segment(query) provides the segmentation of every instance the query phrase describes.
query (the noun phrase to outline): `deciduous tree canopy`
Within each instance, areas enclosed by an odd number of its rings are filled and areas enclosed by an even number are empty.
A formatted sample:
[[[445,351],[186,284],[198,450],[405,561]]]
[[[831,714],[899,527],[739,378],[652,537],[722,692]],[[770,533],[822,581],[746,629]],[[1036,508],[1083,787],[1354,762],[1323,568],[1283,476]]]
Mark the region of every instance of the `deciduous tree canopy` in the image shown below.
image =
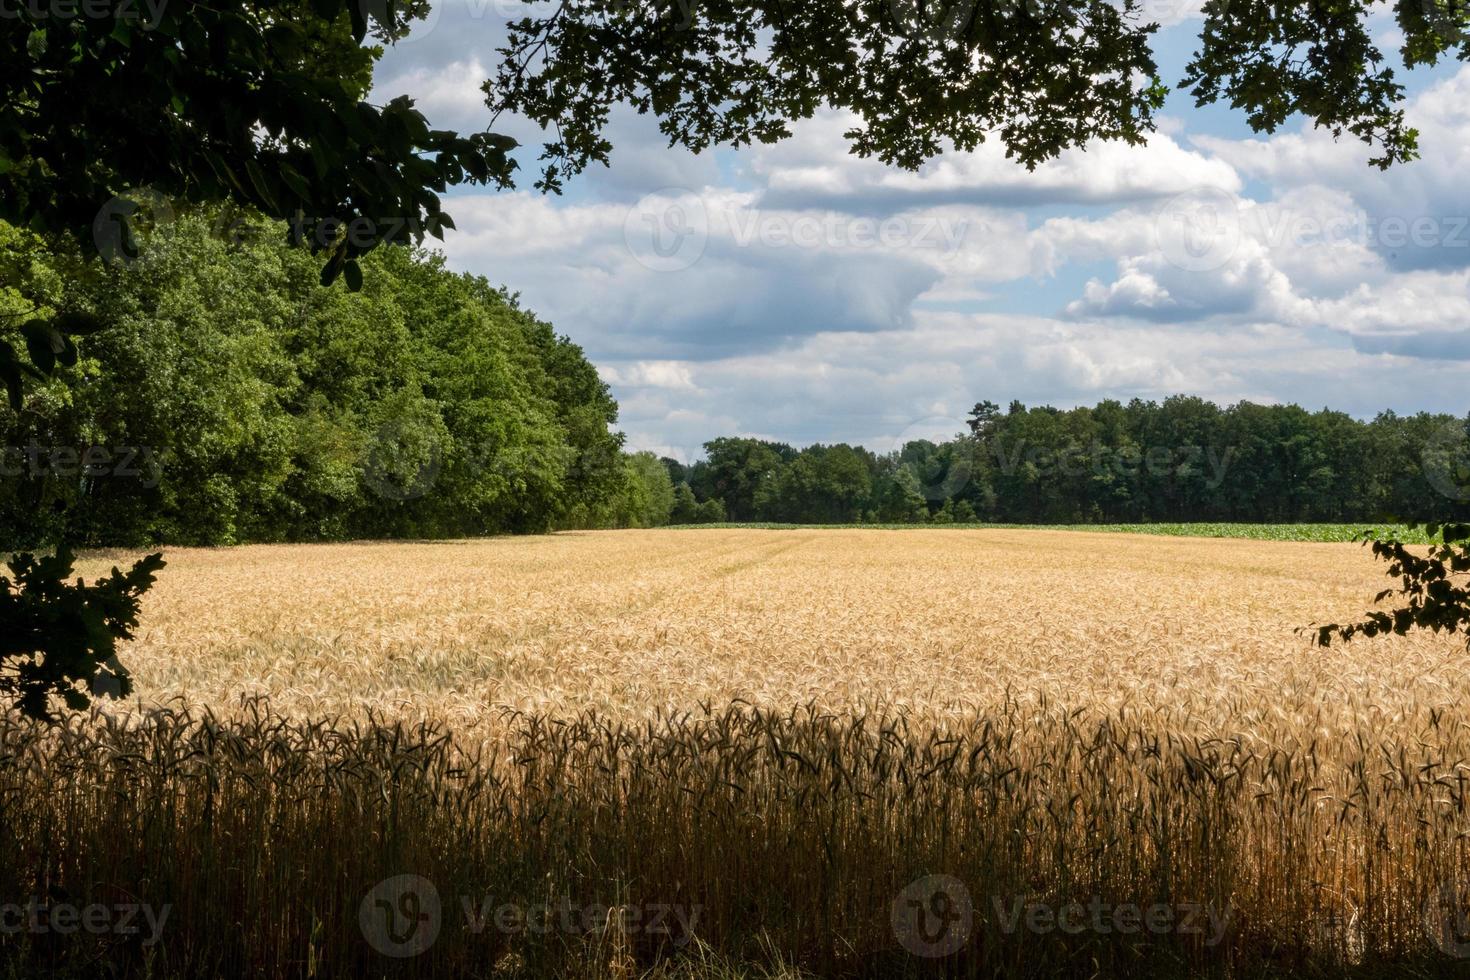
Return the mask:
[[[510,184],[514,139],[487,133],[467,135],[434,130],[406,98],[379,106],[365,100],[378,48],[362,46],[372,25],[381,41],[403,34],[413,8],[394,0],[261,0],[248,4],[163,3],[148,7],[130,0],[90,0],[67,16],[45,4],[19,5],[0,24],[0,220],[43,234],[63,234],[117,262],[136,253],[134,218],[140,203],[128,193],[163,202],[233,201],[287,222],[280,233],[326,257],[321,279],[328,284],[343,274],[354,288],[362,281],[357,260],[381,243],[410,243],[453,227],[438,195],[457,183]],[[65,364],[76,358],[69,336],[99,328],[98,322],[65,315],[23,321],[30,362],[18,358],[14,344],[0,338],[0,376],[16,402],[23,372],[46,374],[56,354]]]
[[[1205,4],[1200,43],[1181,80],[1161,76],[1151,45],[1157,26],[1134,0],[1001,0],[816,0],[802,4],[778,0],[569,0],[514,24],[499,73],[485,85],[491,107],[522,113],[556,134],[546,145],[541,186],[552,187],[592,162],[607,162],[611,146],[603,134],[613,106],[624,104],[655,115],[669,141],[697,149],[776,141],[789,134],[789,124],[826,107],[852,111],[858,123],[847,133],[853,152],[911,169],[949,148],[969,149],[997,138],[1010,156],[1029,167],[1096,138],[1142,142],[1173,84],[1191,91],[1200,106],[1221,102],[1242,111],[1255,130],[1271,132],[1294,116],[1372,145],[1380,167],[1416,156],[1416,135],[1403,121],[1403,87],[1370,34],[1368,19],[1386,5],[1364,0],[1275,3],[1264,0],[1213,0]],[[1391,7],[1402,37],[1399,54],[1406,66],[1430,64],[1465,47],[1467,12],[1463,5],[1405,1]]]
[[[792,447],[745,438],[719,438],[706,445],[708,458],[679,469],[696,499],[722,499],[734,519],[800,523],[992,521],[1006,523],[1097,523],[1180,522],[1342,523],[1421,522],[1443,514],[1469,519],[1470,471],[1459,484],[1448,483],[1452,453],[1470,450],[1461,421],[1449,415],[1382,413],[1366,423],[1339,412],[1243,402],[1224,408],[1199,398],[1178,396],[1162,401],[1108,401],[1067,410],[1014,404],[1004,412],[988,401],[976,405],[967,431],[944,441],[912,440],[885,454],[847,445]],[[688,501],[675,512],[688,515]]]
[[[365,287],[359,293],[320,289],[311,256],[286,244],[272,222],[232,223],[218,210],[187,215],[149,235],[136,265],[82,281],[64,275],[75,254],[50,252],[35,236],[0,226],[0,264],[22,278],[25,292],[63,307],[94,311],[115,326],[91,338],[77,364],[26,391],[23,411],[3,416],[4,476],[0,484],[0,538],[23,546],[67,537],[78,543],[224,543],[251,540],[450,535],[542,530],[558,526],[664,523],[673,504],[673,487],[655,457],[627,459],[614,432],[617,404],[579,348],[483,279],[450,273],[440,258],[401,247],[381,249],[366,260]],[[0,312],[23,301],[0,293]]]

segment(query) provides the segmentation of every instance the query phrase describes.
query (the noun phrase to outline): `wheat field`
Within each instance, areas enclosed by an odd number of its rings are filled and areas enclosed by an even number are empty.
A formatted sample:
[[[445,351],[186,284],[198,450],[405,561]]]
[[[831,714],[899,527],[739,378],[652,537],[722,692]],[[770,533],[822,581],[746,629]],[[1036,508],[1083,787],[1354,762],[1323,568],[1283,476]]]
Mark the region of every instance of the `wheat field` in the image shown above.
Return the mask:
[[[1073,707],[1154,709],[1223,732],[1331,735],[1392,725],[1407,712],[1465,704],[1470,668],[1462,643],[1445,637],[1384,638],[1323,652],[1294,630],[1314,622],[1355,617],[1387,581],[1365,548],[1350,544],[1285,543],[1038,531],[693,530],[588,532],[459,542],[272,546],[211,550],[172,549],[126,658],[142,697],[227,707],[243,693],[268,693],[277,709],[306,718],[376,709],[393,716],[436,715],[464,731],[489,722],[501,707],[556,715],[590,709],[633,718],[738,699],[778,709],[813,700],[830,709],[876,702],[926,715],[958,717],[1012,698],[1041,698]],[[90,576],[132,555],[95,556],[79,569]]]
[[[580,533],[476,541],[172,550],[126,655],[139,695],[49,731],[11,717],[0,724],[0,818],[18,844],[0,851],[0,895],[135,896],[173,911],[156,944],[102,935],[85,942],[0,933],[0,975],[85,977],[103,959],[117,976],[660,978],[1465,976],[1470,960],[1464,915],[1470,888],[1470,729],[1465,648],[1451,637],[1383,638],[1320,651],[1297,628],[1358,613],[1383,579],[1365,549],[1349,545],[997,530],[708,530]],[[127,555],[89,556],[87,576]]]

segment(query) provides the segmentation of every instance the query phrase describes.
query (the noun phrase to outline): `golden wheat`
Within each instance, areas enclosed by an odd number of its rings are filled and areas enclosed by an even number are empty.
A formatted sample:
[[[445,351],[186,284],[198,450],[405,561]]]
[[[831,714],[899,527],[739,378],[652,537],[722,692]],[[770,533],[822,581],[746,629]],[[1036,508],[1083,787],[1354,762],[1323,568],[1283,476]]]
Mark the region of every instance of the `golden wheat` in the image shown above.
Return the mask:
[[[1470,720],[1464,647],[1447,637],[1386,638],[1319,652],[1294,628],[1358,612],[1382,574],[1356,546],[1010,531],[748,531],[594,533],[469,542],[174,550],[126,655],[141,696],[51,733],[10,719],[0,727],[0,811],[20,847],[0,857],[4,889],[129,890],[180,909],[164,944],[121,959],[136,974],[273,976],[632,976],[636,973],[1005,976],[1455,974],[1460,937],[1441,928],[1470,866]],[[598,922],[574,931],[464,930],[458,901],[486,894],[551,908],[557,901],[701,909],[684,944]],[[1006,928],[1005,906],[1019,900],[1048,906],[1169,903],[1229,912],[1219,937],[1169,930],[1145,937]],[[358,903],[399,874],[424,875],[445,895],[444,936],[407,965],[382,958],[359,930]],[[910,883],[934,874],[962,883],[973,900],[973,929],[954,950],[919,949],[889,921]],[[5,945],[13,963],[76,971],[96,950]]]
[[[277,709],[308,718],[330,713],[435,714],[462,732],[493,717],[497,706],[553,714],[593,709],[622,718],[739,699],[776,708],[814,700],[831,709],[879,702],[932,716],[959,716],[1020,696],[1076,706],[1157,710],[1252,737],[1336,735],[1391,726],[1406,712],[1466,704],[1470,664],[1459,641],[1431,635],[1373,640],[1322,652],[1293,630],[1314,621],[1354,616],[1383,584],[1382,568],[1355,545],[1163,538],[1036,531],[695,531],[581,533],[462,542],[271,546],[218,550],[172,549],[126,657],[143,700],[184,699],[224,710],[243,693],[268,693]],[[88,575],[128,556],[108,554],[83,563]]]

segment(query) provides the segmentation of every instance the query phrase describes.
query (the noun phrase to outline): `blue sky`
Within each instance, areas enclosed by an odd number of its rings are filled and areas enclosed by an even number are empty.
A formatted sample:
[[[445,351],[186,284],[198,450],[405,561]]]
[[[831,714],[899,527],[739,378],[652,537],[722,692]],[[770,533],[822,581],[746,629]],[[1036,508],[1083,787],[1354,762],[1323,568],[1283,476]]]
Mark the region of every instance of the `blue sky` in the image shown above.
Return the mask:
[[[1470,200],[1462,191],[1470,162],[1470,69],[1452,64],[1408,75],[1410,119],[1421,131],[1422,160],[1383,173],[1367,165],[1368,148],[1295,126],[1269,137],[1256,135],[1228,108],[1195,109],[1186,93],[1171,96],[1158,134],[1143,148],[1098,144],[1027,173],[994,146],[940,157],[916,175],[848,155],[842,117],[829,113],[796,125],[793,138],[776,146],[698,155],[668,148],[651,121],[625,112],[612,119],[612,167],[581,175],[562,197],[460,190],[449,209],[459,228],[443,245],[451,265],[508,285],[526,304],[584,347],[618,398],[629,446],[691,460],[716,435],[753,435],[796,443],[848,441],[884,452],[910,438],[952,435],[978,399],[1071,405],[1187,392],[1221,401],[1293,402],[1370,416],[1383,409],[1465,412],[1470,366]],[[411,94],[434,126],[481,130],[489,120],[478,85],[491,73],[506,19],[525,10],[507,0],[453,0],[384,57],[377,74],[377,97]],[[1153,0],[1163,30],[1156,51],[1167,80],[1177,80],[1198,32],[1186,0]],[[514,119],[502,127],[529,145],[521,166],[532,173],[538,134]],[[1393,24],[1383,20],[1379,40],[1394,48]]]

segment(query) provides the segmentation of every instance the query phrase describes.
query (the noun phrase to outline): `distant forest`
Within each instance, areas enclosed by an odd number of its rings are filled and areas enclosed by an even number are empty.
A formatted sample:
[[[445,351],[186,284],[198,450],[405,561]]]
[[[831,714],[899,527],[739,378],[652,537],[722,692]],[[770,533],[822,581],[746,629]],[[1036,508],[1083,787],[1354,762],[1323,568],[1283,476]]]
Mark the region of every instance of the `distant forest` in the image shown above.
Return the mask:
[[[915,440],[888,454],[843,444],[802,447],[748,438],[716,438],[693,465],[624,450],[615,401],[582,350],[483,278],[453,273],[434,254],[394,246],[365,259],[362,292],[321,287],[311,255],[285,245],[283,228],[233,212],[186,213],[150,232],[130,266],[96,275],[75,254],[0,223],[0,329],[60,310],[95,311],[111,326],[83,340],[77,362],[27,389],[20,410],[0,408],[0,542],[12,550],[65,540],[79,546],[457,536],[730,521],[841,523],[1250,521],[1255,522],[1347,522],[1459,516],[1470,493],[1464,422],[1448,415],[1380,416],[1367,423],[1338,412],[1242,403],[1223,408],[1192,396],[1070,409],[977,403],[965,429],[944,441]]]
[[[794,448],[786,444],[742,438],[719,438],[705,444],[706,458],[689,466],[663,459],[677,490],[673,522],[698,522],[703,501],[719,501],[729,520],[807,523],[921,523],[925,522],[1104,523],[1171,521],[1286,522],[1370,522],[1465,516],[1470,487],[1465,420],[1448,415],[1383,413],[1367,423],[1335,411],[1242,402],[1225,408],[1196,397],[1176,396],[1162,401],[1113,401],[1068,410],[1011,403],[1006,411],[988,400],[975,405],[965,431],[946,441],[915,440],[886,455],[843,444]]]

